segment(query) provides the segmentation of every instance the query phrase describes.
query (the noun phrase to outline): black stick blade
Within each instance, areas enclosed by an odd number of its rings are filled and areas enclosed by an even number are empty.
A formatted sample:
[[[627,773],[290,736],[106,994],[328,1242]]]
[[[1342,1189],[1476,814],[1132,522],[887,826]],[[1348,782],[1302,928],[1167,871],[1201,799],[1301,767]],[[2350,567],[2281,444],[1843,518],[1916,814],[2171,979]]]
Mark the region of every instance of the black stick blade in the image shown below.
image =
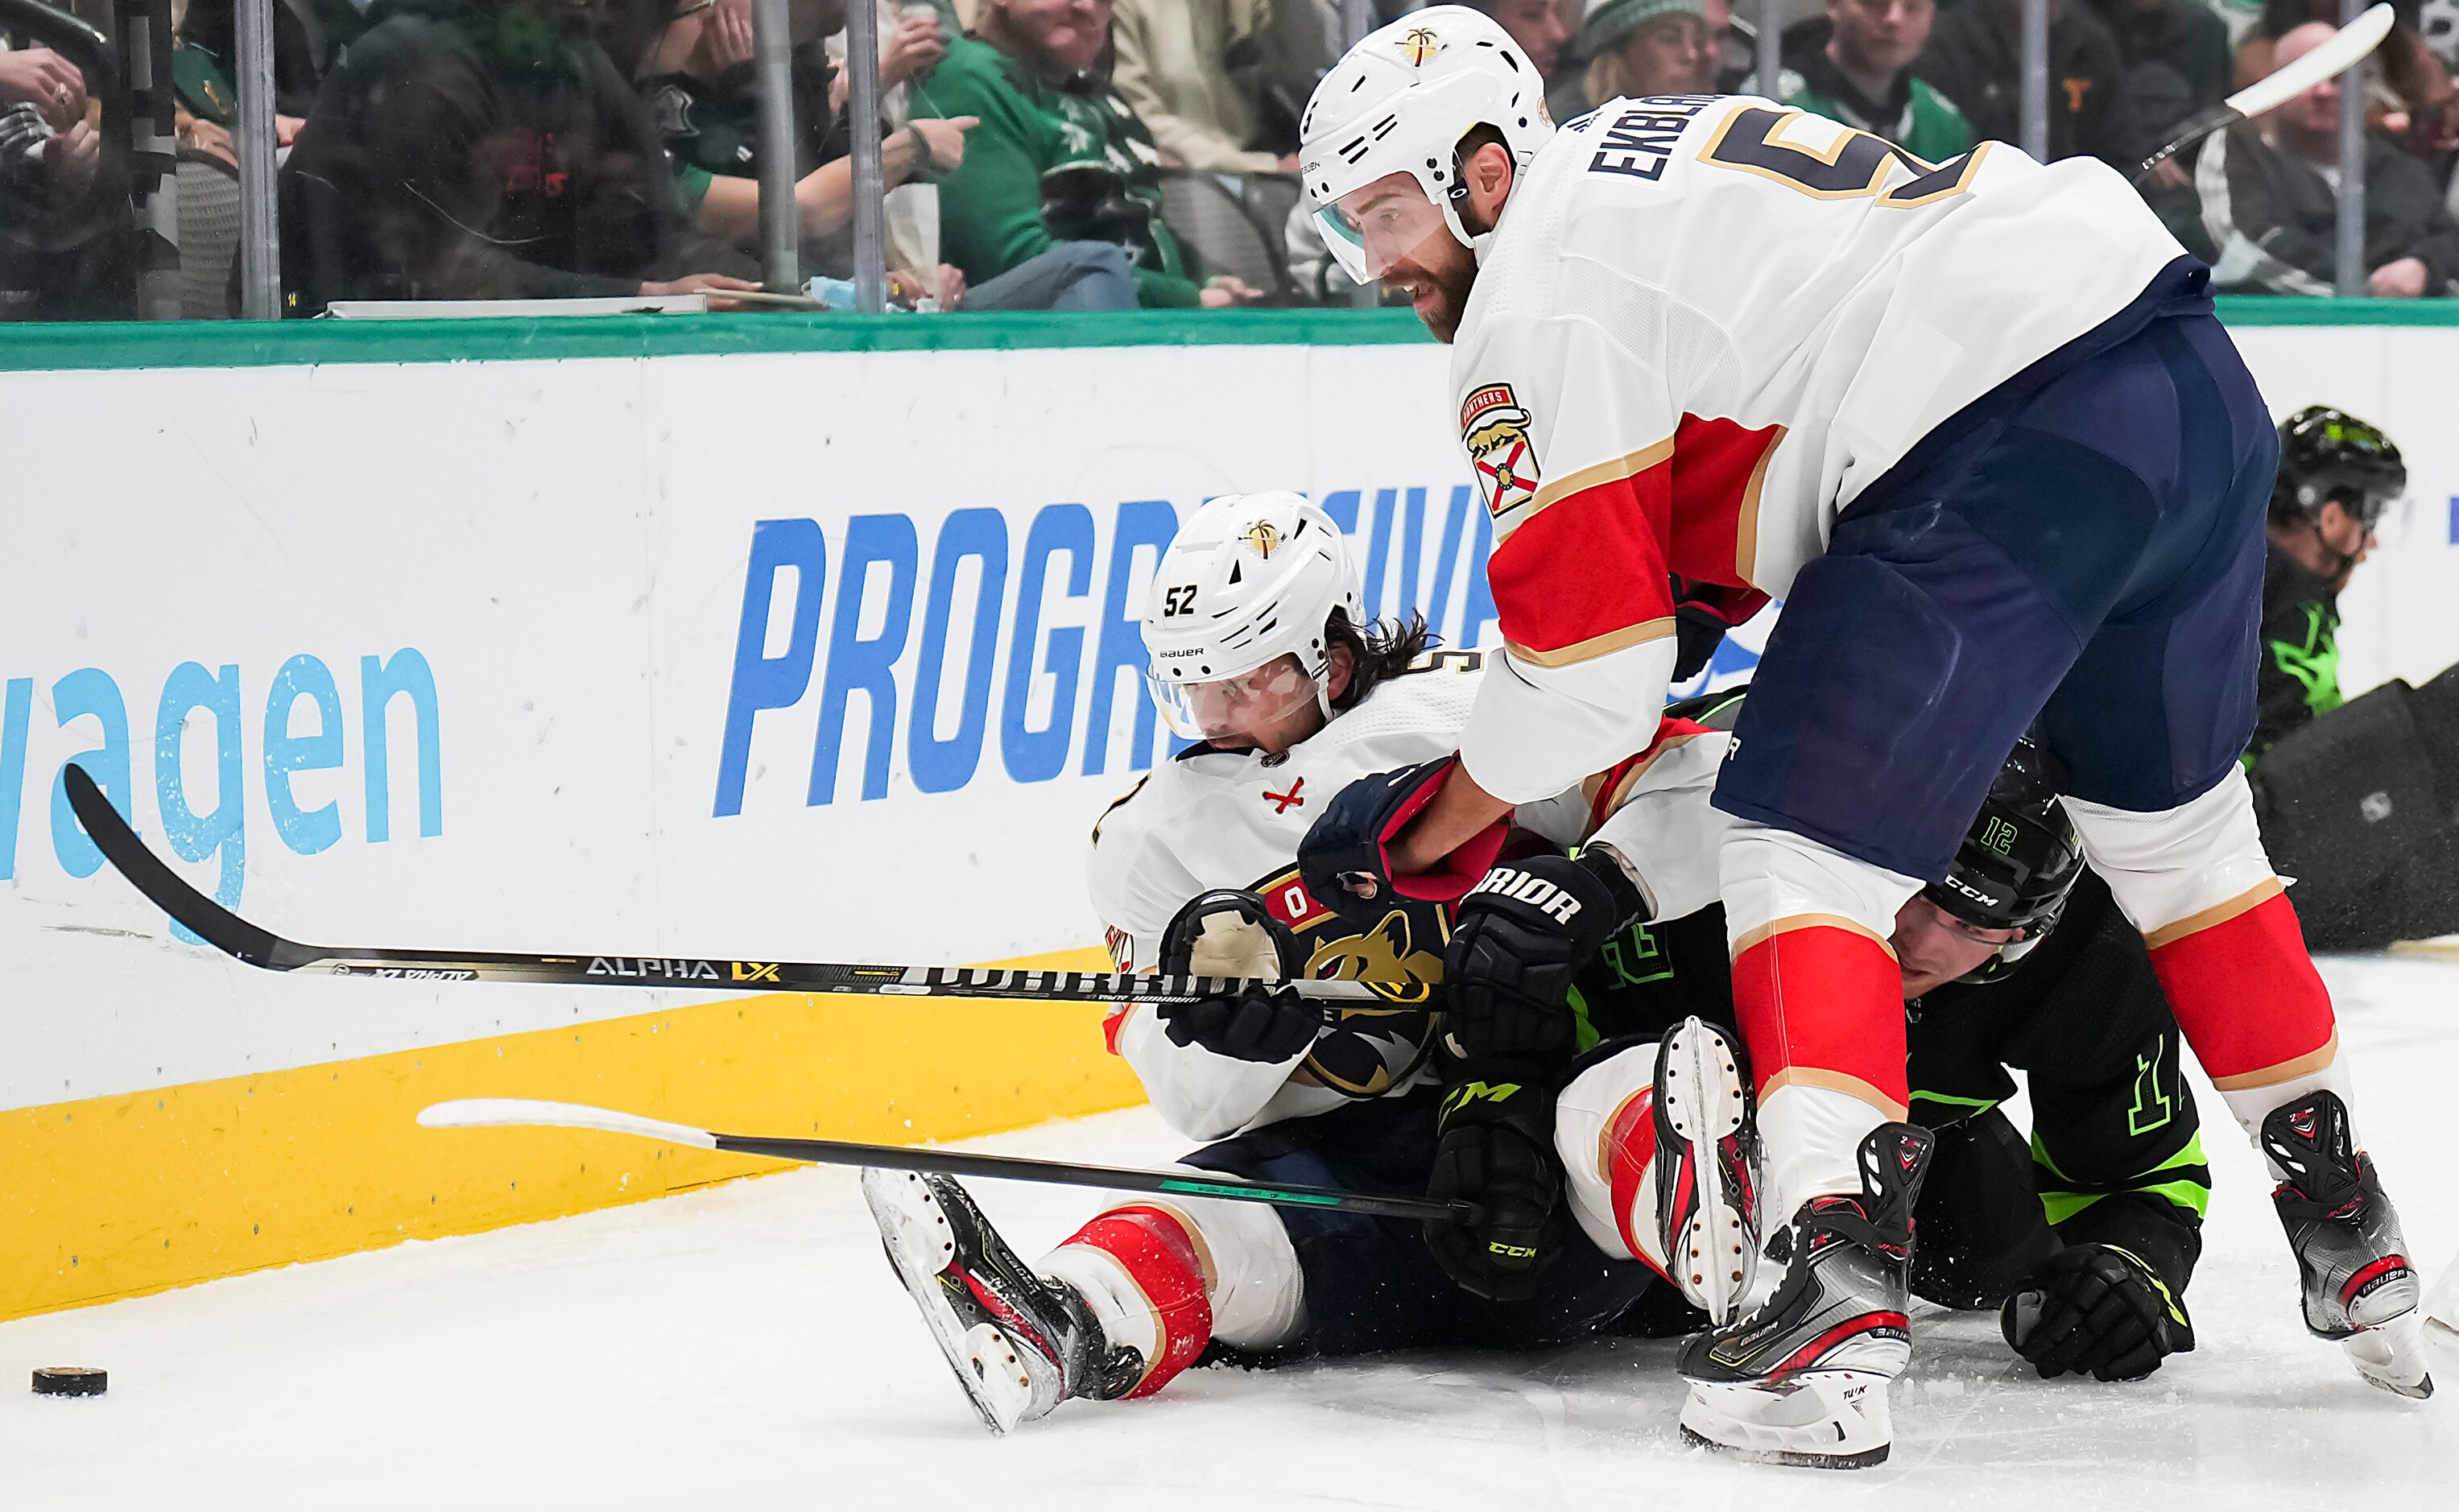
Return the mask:
[[[279,937],[246,922],[189,885],[149,850],[83,767],[73,762],[64,768],[61,781],[71,808],[84,830],[109,863],[156,907],[214,947],[248,964],[274,970],[287,970],[287,963],[274,959]]]

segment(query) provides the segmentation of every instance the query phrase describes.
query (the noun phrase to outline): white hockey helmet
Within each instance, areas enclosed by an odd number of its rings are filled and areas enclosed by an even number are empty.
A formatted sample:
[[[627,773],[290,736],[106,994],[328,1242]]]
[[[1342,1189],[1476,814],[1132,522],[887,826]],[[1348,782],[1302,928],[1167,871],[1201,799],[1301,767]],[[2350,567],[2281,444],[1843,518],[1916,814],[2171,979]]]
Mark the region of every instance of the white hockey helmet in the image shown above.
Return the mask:
[[[1500,24],[1467,6],[1442,5],[1417,11],[1364,37],[1340,59],[1314,89],[1301,124],[1301,175],[1328,247],[1355,282],[1370,283],[1435,227],[1432,214],[1412,224],[1403,217],[1371,248],[1366,229],[1340,208],[1344,197],[1395,174],[1410,174],[1450,235],[1474,251],[1482,246],[1458,219],[1455,152],[1466,134],[1482,124],[1499,132],[1516,165],[1524,171],[1555,131],[1545,103],[1545,80]]]
[[[1156,569],[1142,626],[1148,657],[1146,673],[1156,705],[1172,730],[1189,740],[1220,739],[1245,734],[1312,700],[1330,715],[1328,620],[1335,607],[1362,627],[1362,600],[1344,537],[1329,516],[1297,493],[1271,492],[1220,497],[1204,504],[1183,526]]]

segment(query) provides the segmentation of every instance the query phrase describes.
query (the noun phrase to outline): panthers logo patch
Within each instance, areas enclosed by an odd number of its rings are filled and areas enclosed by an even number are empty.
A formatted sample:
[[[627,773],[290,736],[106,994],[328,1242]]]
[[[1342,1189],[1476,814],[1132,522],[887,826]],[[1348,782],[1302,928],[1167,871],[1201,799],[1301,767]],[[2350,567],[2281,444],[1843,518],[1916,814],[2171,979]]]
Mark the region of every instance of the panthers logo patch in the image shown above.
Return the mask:
[[[1518,401],[1508,384],[1481,387],[1463,404],[1461,420],[1463,446],[1469,455],[1481,493],[1491,514],[1497,518],[1534,500],[1540,484],[1540,470],[1528,430],[1530,413]]]
[[[1362,930],[1314,900],[1293,869],[1255,887],[1274,917],[1290,927],[1307,954],[1306,976],[1376,982],[1384,1005],[1341,1005],[1337,1026],[1320,1037],[1292,1081],[1323,1087],[1365,1099],[1389,1091],[1420,1061],[1432,1030],[1435,991],[1440,980],[1449,918],[1441,905],[1410,901],[1386,913],[1372,928]]]
[[[1441,52],[1445,44],[1440,35],[1430,28],[1419,27],[1404,33],[1398,45],[1403,58],[1414,68],[1422,68]]]

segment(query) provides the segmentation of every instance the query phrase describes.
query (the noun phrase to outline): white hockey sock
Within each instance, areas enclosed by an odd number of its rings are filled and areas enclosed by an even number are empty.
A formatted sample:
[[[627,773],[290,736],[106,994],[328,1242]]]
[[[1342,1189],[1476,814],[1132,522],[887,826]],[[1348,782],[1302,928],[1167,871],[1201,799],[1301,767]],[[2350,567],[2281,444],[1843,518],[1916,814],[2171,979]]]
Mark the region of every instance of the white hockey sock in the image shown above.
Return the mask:
[[[1799,1206],[1812,1197],[1829,1194],[1860,1195],[1862,1188],[1858,1150],[1868,1134],[1888,1120],[1886,1114],[1861,1099],[1829,1087],[1795,1082],[1772,1090],[1758,1113],[1765,1161],[1765,1215],[1770,1233],[1790,1223]]]

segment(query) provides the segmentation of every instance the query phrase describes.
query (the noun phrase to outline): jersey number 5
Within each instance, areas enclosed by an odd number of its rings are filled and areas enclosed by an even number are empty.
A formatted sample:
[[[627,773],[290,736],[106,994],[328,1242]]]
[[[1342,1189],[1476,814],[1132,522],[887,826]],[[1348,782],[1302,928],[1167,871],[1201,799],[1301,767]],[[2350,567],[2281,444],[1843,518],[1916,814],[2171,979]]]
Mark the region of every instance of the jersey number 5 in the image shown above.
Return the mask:
[[[1858,131],[1845,130],[1830,149],[1792,146],[1779,139],[1794,121],[1816,118],[1797,111],[1752,107],[1737,110],[1719,127],[1701,153],[1702,162],[1769,178],[1819,200],[1875,198],[1881,206],[1911,209],[1965,191],[1989,144],[1986,143],[1944,164],[1930,164],[1880,136]],[[1889,189],[1883,187],[1891,168],[1899,163],[1917,176]]]

